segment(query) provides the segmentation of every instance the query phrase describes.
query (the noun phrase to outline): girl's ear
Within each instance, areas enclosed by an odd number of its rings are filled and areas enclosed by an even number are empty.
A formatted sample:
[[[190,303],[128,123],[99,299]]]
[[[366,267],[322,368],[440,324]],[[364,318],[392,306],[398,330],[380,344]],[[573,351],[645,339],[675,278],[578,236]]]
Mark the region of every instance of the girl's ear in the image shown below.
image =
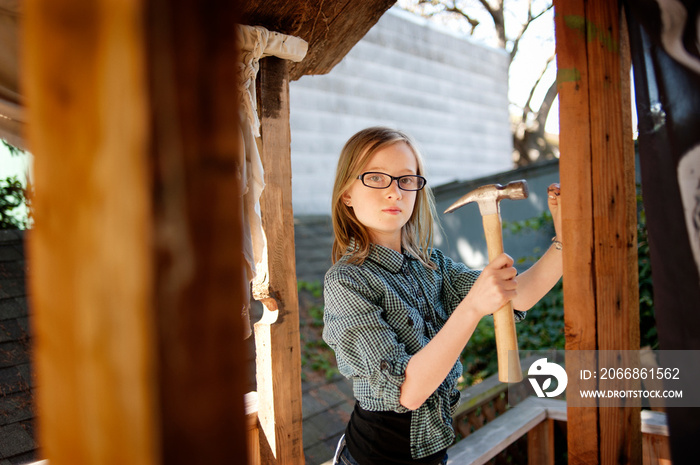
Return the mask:
[[[346,192],[341,197],[342,201],[346,206],[350,207],[351,205],[351,199],[350,195]]]

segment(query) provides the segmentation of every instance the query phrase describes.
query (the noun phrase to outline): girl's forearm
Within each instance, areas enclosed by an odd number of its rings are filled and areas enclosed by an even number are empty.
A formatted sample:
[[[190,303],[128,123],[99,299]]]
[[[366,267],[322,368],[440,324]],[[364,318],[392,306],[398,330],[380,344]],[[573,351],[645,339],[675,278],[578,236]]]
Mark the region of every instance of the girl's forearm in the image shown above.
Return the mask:
[[[479,322],[480,318],[476,312],[470,312],[462,302],[435,337],[422,349],[411,358],[406,368],[405,375],[405,380],[401,387],[400,404],[413,411],[421,406],[430,395],[435,391],[448,375]]]
[[[539,301],[558,281],[561,278],[563,270],[562,259],[562,251],[552,245],[538,261],[530,268],[518,276],[517,296],[513,300],[513,307],[518,310],[524,311],[529,309]]]

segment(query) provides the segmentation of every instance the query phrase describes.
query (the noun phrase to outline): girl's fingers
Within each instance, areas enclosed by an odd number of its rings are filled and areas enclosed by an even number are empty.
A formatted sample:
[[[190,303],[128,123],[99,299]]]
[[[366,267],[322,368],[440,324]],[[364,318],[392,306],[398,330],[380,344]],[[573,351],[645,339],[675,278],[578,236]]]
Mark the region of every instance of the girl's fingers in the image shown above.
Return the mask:
[[[489,265],[495,269],[499,269],[507,267],[512,267],[514,260],[507,254],[503,253],[496,257]]]
[[[548,201],[551,203],[555,204],[558,202],[558,198],[560,195],[560,187],[559,183],[554,183],[550,184],[547,190],[548,196]]]

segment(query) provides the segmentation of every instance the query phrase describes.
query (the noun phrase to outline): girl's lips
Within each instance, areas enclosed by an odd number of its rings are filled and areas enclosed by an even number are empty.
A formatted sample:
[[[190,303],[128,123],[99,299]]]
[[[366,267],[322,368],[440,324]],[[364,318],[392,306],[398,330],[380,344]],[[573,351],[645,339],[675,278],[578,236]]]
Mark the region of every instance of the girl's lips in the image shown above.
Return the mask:
[[[388,208],[381,210],[384,212],[390,214],[397,214],[401,213],[401,209],[392,207],[393,208]]]

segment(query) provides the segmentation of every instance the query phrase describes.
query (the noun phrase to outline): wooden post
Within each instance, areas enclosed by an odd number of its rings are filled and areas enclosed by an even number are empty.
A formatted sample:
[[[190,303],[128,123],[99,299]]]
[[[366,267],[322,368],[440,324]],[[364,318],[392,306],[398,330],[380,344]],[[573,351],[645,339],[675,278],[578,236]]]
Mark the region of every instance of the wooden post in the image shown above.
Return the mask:
[[[554,420],[547,418],[532,429],[527,433],[528,447],[527,445],[528,455],[528,465],[555,465],[554,430]]]
[[[237,1],[149,0],[147,14],[148,71],[152,112],[153,202],[156,279],[155,290],[157,324],[159,392],[163,462],[168,464],[227,463],[245,460],[247,426],[244,411],[244,399],[248,370],[241,315],[249,293],[243,270],[240,175],[244,170],[239,137],[238,50],[235,43],[235,26],[239,19],[240,5]]]
[[[29,235],[29,276],[34,335],[40,451],[54,465],[230,463],[246,456],[243,401],[245,357],[239,313],[244,301],[239,196],[237,177],[238,149],[235,86],[235,49],[231,38],[237,5],[229,0],[204,5],[197,1],[37,0],[25,3],[22,76],[29,116],[29,146],[35,157],[35,228]]]
[[[562,212],[564,224],[564,289],[567,350],[639,350],[639,324],[636,246],[636,200],[634,178],[634,154],[632,140],[628,38],[618,3],[605,0],[555,0],[555,12],[560,108],[560,166],[562,189]],[[640,413],[638,408],[592,408],[570,407],[568,411],[568,448],[570,464],[605,463],[641,463]],[[577,388],[578,369],[597,369],[595,360],[583,360],[580,367],[570,363],[567,356],[567,369],[569,373],[569,390]]]
[[[302,437],[301,384],[301,369],[298,302],[295,263],[293,216],[291,197],[291,137],[289,121],[289,78],[287,61],[271,57],[261,60],[258,81],[259,112],[261,123],[261,157],[265,172],[265,187],[261,199],[262,223],[267,242],[267,262],[263,263],[253,289],[255,298],[263,303],[265,310],[261,321],[255,324],[256,358],[262,464],[300,464],[304,462]]]

